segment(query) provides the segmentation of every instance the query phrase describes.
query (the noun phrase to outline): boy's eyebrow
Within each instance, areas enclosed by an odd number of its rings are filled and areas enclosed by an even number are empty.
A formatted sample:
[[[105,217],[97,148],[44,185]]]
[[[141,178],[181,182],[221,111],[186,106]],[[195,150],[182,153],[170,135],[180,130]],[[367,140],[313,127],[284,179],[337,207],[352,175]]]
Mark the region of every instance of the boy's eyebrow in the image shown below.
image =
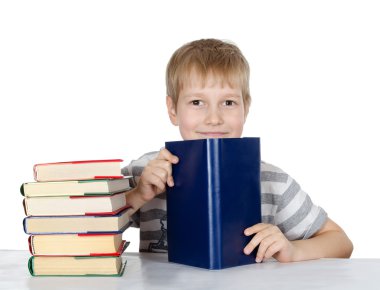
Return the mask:
[[[240,94],[241,95],[237,94],[225,94],[224,97],[235,98],[239,98],[243,96]]]
[[[189,93],[185,95],[182,96],[185,98],[199,97],[203,97],[205,95],[201,93]]]

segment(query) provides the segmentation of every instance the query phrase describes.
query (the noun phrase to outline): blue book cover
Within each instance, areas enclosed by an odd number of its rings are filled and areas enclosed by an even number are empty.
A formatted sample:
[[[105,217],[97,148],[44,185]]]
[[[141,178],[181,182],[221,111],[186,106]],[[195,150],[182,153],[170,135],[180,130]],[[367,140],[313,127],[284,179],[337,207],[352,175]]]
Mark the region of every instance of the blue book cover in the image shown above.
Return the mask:
[[[210,269],[220,269],[254,263],[256,252],[248,256],[243,253],[243,249],[252,238],[244,236],[244,229],[261,222],[260,163],[260,138],[224,138],[222,139],[208,139],[165,142],[166,148],[173,154],[179,157],[179,163],[173,166],[173,175],[175,186],[167,188],[167,223],[168,257],[169,261],[192,266]]]

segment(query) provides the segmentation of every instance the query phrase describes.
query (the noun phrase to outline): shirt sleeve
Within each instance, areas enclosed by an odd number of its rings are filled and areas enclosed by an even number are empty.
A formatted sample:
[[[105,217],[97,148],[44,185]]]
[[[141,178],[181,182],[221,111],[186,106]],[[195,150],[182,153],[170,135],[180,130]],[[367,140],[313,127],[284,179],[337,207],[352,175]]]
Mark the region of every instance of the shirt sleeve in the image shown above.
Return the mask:
[[[319,206],[314,204],[309,196],[292,177],[280,169],[266,164],[267,171],[265,173],[268,180],[264,180],[264,183],[268,183],[271,185],[266,188],[270,188],[269,193],[276,197],[275,199],[273,210],[274,215],[273,219],[273,223],[279,227],[280,229],[289,240],[293,240],[308,239],[319,230],[323,227],[327,219],[327,213]]]
[[[290,240],[308,239],[323,226],[327,219],[327,213],[319,206],[314,204],[308,194],[302,190],[300,186],[293,178],[289,176],[288,187],[282,195],[277,211],[277,217],[275,218],[277,225]]]

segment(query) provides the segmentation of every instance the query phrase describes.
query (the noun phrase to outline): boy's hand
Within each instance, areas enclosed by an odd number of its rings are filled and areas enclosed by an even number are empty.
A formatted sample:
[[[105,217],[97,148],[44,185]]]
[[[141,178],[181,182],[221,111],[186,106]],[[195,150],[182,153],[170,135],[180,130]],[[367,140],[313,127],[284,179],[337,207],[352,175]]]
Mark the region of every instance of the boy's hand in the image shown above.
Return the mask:
[[[171,154],[168,150],[164,148],[159,153],[156,159],[151,160],[144,169],[141,176],[136,189],[140,194],[140,196],[144,202],[146,202],[152,199],[157,195],[165,191],[167,183],[170,187],[174,186],[174,181],[172,175],[172,164],[175,164],[179,162],[178,157]]]
[[[247,245],[244,249],[244,253],[248,255],[258,246],[259,246],[256,257],[256,262],[261,262],[265,259],[273,257],[280,262],[288,262],[292,261],[293,255],[295,250],[293,245],[284,235],[278,227],[271,224],[260,223],[246,229],[245,228],[244,234],[247,236],[255,235],[252,239]]]

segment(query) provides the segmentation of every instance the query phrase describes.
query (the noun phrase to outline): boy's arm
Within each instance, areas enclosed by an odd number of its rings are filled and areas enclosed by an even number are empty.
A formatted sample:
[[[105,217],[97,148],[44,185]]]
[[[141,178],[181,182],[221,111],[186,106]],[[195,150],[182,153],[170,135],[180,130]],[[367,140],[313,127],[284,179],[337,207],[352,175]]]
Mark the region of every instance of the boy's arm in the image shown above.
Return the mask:
[[[136,187],[130,191],[126,192],[126,201],[133,209],[131,215],[140,208],[147,202],[153,199],[157,195],[164,192],[166,188],[166,184],[171,187],[174,186],[174,183],[172,175],[172,164],[178,163],[179,159],[175,156],[171,154],[168,150],[164,148],[159,153],[157,157],[149,162],[143,171]]]
[[[334,222],[329,217],[323,227],[310,238],[305,240],[301,240],[289,241],[279,229],[278,227],[270,224],[258,224],[246,229],[244,233],[248,236],[256,234],[244,249],[244,254],[250,254],[254,248],[259,247],[256,258],[256,262],[261,262],[263,259],[273,257],[281,262],[287,262],[307,260],[322,258],[349,258],[353,249],[353,245],[343,230]]]
[[[324,226],[309,239],[303,240],[297,240],[291,242],[295,248],[293,260],[295,261],[306,260],[321,258],[348,258],[351,256],[353,249],[353,245],[352,243],[341,227],[338,226],[335,222],[328,218]]]

